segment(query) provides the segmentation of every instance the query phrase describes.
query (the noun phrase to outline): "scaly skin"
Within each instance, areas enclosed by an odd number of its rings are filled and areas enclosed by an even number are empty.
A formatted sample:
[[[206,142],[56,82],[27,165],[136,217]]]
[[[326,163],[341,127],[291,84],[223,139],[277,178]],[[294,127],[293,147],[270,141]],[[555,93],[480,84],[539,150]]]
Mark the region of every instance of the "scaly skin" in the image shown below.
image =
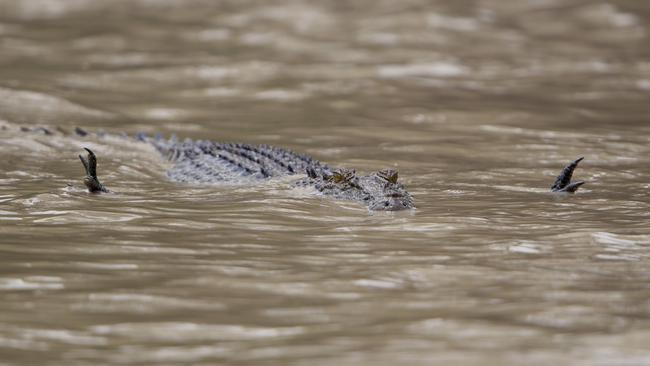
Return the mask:
[[[313,172],[308,172],[308,177],[296,182],[295,186],[312,186],[324,195],[331,196],[337,199],[353,200],[365,204],[370,210],[393,211],[414,208],[413,199],[402,184],[397,182],[398,174],[396,170],[383,170],[364,176],[357,176],[354,170],[342,168],[329,172],[324,172],[320,174]]]

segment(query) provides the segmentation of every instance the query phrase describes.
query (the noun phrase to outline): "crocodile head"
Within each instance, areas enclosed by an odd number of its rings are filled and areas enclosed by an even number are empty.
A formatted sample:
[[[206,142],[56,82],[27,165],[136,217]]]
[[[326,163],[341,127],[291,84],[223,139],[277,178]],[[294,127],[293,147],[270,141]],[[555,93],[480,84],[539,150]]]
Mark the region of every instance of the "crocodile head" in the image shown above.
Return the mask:
[[[308,171],[310,181],[322,194],[339,199],[351,200],[360,202],[367,206],[370,210],[387,211],[394,211],[414,208],[413,200],[411,196],[402,184],[398,183],[398,172],[391,169],[381,170],[371,174],[362,176],[358,176],[354,170],[344,169],[338,169],[331,172],[325,170],[319,174],[313,171]]]

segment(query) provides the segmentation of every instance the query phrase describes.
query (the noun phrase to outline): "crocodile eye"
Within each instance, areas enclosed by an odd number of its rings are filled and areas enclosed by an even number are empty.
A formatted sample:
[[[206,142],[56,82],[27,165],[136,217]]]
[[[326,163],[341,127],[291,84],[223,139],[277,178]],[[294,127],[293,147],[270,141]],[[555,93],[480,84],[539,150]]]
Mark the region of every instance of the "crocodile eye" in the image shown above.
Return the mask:
[[[354,180],[355,176],[355,171],[353,170],[341,169],[337,169],[337,170],[333,172],[331,178],[329,179],[331,182],[338,183],[342,183],[351,182]]]
[[[398,180],[398,171],[396,170],[389,169],[385,169],[377,172],[377,176],[391,183],[396,184]]]
[[[339,172],[334,172],[331,178],[331,181],[335,183],[341,183],[345,181],[345,176]]]

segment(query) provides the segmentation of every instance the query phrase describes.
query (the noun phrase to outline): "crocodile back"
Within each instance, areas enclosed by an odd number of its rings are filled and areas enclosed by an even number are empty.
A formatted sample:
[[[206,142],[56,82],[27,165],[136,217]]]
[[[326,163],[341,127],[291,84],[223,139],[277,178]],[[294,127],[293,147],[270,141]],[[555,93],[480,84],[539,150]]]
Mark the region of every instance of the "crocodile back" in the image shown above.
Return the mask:
[[[195,141],[188,139],[182,142],[169,141],[150,141],[173,165],[167,174],[172,181],[198,183],[235,182],[245,180],[261,180],[295,174],[303,174],[309,168],[320,170],[324,167],[321,163],[306,155],[298,154],[286,149],[265,145],[253,145],[236,143],[221,143],[199,140]]]

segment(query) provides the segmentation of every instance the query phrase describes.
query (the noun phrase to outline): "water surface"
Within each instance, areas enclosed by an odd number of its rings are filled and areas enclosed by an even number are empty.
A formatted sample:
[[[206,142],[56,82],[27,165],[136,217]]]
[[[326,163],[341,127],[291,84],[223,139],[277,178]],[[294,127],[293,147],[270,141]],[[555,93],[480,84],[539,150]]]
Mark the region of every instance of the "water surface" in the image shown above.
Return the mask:
[[[0,0],[0,127],[0,294],[0,364],[105,365],[335,365],[551,365],[650,365],[650,164],[650,47],[650,5],[645,1],[376,1],[334,2],[304,1],[182,1]],[[165,164],[151,148],[120,138],[82,140],[68,134],[76,126],[115,133],[158,132],[162,135],[280,145],[362,173],[393,167],[416,200],[416,211],[375,214],[352,202],[334,201],[290,188],[290,179],[256,185],[204,186],[174,184],[165,179]],[[84,192],[79,158],[83,146],[91,147],[100,158],[100,178],[115,194],[96,196]],[[589,182],[574,196],[554,196],[547,192],[555,176],[567,162],[584,155],[575,177]],[[19,132],[19,127],[49,126],[54,135]]]

